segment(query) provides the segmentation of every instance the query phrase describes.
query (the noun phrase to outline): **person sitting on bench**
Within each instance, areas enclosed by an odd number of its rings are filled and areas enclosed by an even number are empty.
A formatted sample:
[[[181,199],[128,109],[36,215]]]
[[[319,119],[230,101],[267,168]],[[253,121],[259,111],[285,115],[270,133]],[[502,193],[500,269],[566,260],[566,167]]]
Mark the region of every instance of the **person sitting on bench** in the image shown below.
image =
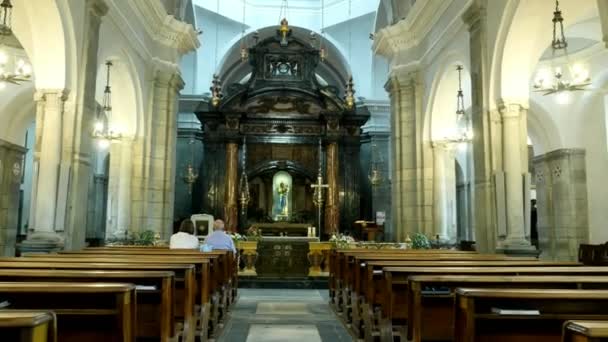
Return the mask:
[[[215,250],[230,250],[236,254],[236,250],[232,239],[225,231],[225,226],[223,221],[218,219],[214,221],[213,228],[213,232],[207,237],[205,241],[207,245],[211,246]]]
[[[194,234],[194,226],[193,222],[189,219],[184,219],[181,224],[178,233],[172,235],[170,239],[170,249],[199,249],[199,242],[198,238]]]

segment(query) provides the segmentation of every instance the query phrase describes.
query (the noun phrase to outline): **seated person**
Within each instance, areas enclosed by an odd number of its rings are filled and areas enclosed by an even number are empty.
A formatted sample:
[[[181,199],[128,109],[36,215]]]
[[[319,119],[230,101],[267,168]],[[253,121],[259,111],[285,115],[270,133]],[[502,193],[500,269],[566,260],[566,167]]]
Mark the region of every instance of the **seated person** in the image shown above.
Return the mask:
[[[181,222],[180,227],[178,233],[172,235],[170,239],[170,249],[199,249],[199,242],[198,238],[194,234],[194,224],[190,219],[186,219]]]
[[[225,226],[223,221],[219,219],[214,221],[213,228],[213,233],[209,234],[205,240],[205,243],[210,246],[215,250],[231,250],[236,256],[236,250],[232,239],[225,231]]]

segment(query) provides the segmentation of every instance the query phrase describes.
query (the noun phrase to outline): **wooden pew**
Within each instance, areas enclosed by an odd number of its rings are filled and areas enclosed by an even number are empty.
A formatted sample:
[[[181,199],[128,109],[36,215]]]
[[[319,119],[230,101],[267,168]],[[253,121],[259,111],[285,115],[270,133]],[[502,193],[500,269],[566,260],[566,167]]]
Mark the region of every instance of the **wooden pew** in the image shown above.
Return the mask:
[[[548,342],[555,341],[561,341],[563,324],[567,321],[580,319],[591,320],[608,320],[608,291],[604,290],[527,289],[478,289],[460,288],[456,290],[455,309],[455,341],[461,342],[486,341]],[[511,310],[538,310],[538,314],[516,314],[496,313],[496,309]]]
[[[564,329],[562,341],[565,342],[604,342],[608,341],[608,321],[569,321],[564,324]]]
[[[128,247],[107,247],[88,249],[78,251],[60,252],[60,255],[99,256],[106,255],[145,255],[196,256],[208,258],[210,260],[212,269],[217,268],[223,273],[219,276],[225,281],[221,285],[225,291],[222,303],[232,304],[237,294],[236,289],[238,286],[238,266],[234,257],[231,251],[218,250],[209,252],[201,252],[197,250],[189,249],[169,249],[165,247]]]
[[[130,252],[122,253],[115,251],[105,254],[84,253],[50,254],[46,255],[34,254],[25,256],[20,259],[42,260],[50,262],[81,262],[86,259],[95,262],[144,263],[193,263],[196,267],[200,286],[198,287],[201,292],[197,293],[197,302],[200,308],[201,321],[198,325],[200,331],[215,330],[222,319],[226,316],[229,304],[230,282],[230,268],[226,267],[230,254],[225,251],[220,251],[208,253],[203,253],[196,251],[175,251],[177,250],[158,250],[154,253],[139,252],[134,250]],[[214,265],[211,271],[213,275],[208,274],[210,265]],[[223,259],[223,263],[218,262]]]
[[[544,262],[532,260],[484,260],[482,256],[477,260],[453,260],[449,261],[393,260],[375,260],[374,256],[366,257],[356,256],[353,271],[353,283],[345,285],[350,288],[350,301],[352,316],[352,322],[351,326],[354,332],[358,336],[362,336],[361,326],[363,317],[364,316],[360,309],[367,303],[375,303],[379,291],[384,291],[384,279],[382,271],[383,267],[396,266],[425,267],[476,267],[510,267],[571,266],[580,265],[576,263]]]
[[[470,255],[477,254],[477,252],[471,251],[445,250],[410,250],[388,249],[370,249],[357,248],[353,249],[333,249],[329,254],[329,258],[328,262],[330,275],[328,280],[329,284],[330,303],[339,313],[341,310],[340,304],[341,296],[340,292],[341,286],[341,280],[345,272],[343,264],[345,261],[346,253],[355,253],[371,255],[393,254],[414,255],[430,255],[437,254]]]
[[[177,341],[179,336],[183,336],[184,340],[193,341],[193,336],[183,331],[177,331],[175,321],[175,284],[174,273],[169,271],[111,270],[59,270],[37,269],[0,269],[0,282],[91,282],[105,282],[132,283],[136,285],[137,320],[136,337],[141,338],[159,338],[162,342]],[[185,324],[193,324],[192,317],[188,317]]]
[[[405,336],[406,331],[404,329],[408,321],[409,315],[407,308],[409,290],[408,285],[408,278],[417,275],[508,275],[514,276],[521,275],[550,275],[573,276],[608,276],[608,267],[587,267],[583,266],[573,267],[564,267],[560,266],[550,267],[476,267],[384,267],[382,272],[384,277],[383,286],[385,290],[376,292],[371,301],[367,302],[362,308],[365,320],[374,307],[381,307],[381,323],[378,328],[383,340],[388,339],[393,332],[393,325],[399,328],[399,334]],[[372,322],[366,321],[365,335],[369,337],[368,325],[372,330],[376,328]]]
[[[177,255],[136,255],[107,255],[97,256],[92,254],[82,255],[64,255],[52,254],[50,255],[34,255],[18,258],[0,258],[0,261],[6,261],[35,262],[43,261],[56,264],[65,263],[112,263],[142,265],[149,264],[191,264],[195,265],[196,278],[196,284],[195,302],[198,306],[195,312],[198,318],[197,331],[197,335],[202,335],[206,339],[209,330],[215,330],[219,323],[220,317],[219,304],[219,299],[224,297],[221,293],[222,286],[218,285],[224,280],[222,271],[217,268],[212,277],[209,272],[209,259],[201,256]],[[220,294],[212,295],[213,291]]]
[[[407,297],[407,310],[409,314],[407,325],[409,341],[435,341],[439,340],[446,341],[455,339],[453,333],[454,322],[454,311],[453,307],[455,290],[460,287],[489,288],[516,288],[579,289],[608,289],[608,276],[502,276],[438,275],[436,276],[413,276],[409,278],[409,293]]]
[[[50,310],[56,313],[58,341],[65,342],[135,342],[134,327],[136,322],[135,293],[135,285],[131,284],[111,283],[79,283],[37,282],[0,282],[0,296],[10,303],[9,309],[44,310]]]
[[[335,290],[337,296],[341,297],[340,300],[334,302],[334,307],[336,307],[338,312],[344,312],[344,318],[348,323],[352,320],[350,314],[354,311],[352,306],[358,304],[351,299],[354,298],[364,298],[365,287],[360,284],[368,279],[362,277],[368,262],[374,265],[377,261],[379,266],[385,261],[387,266],[407,265],[411,262],[446,262],[451,261],[455,262],[478,261],[494,261],[498,263],[502,262],[506,262],[513,266],[522,265],[550,266],[579,265],[578,263],[568,263],[540,262],[534,258],[515,258],[502,256],[481,254],[468,252],[464,253],[452,253],[448,254],[434,253],[430,254],[426,253],[419,254],[413,253],[386,253],[379,255],[375,255],[370,253],[344,252],[343,262],[341,267],[344,271],[338,282]],[[369,281],[368,285],[373,295],[374,283]],[[356,311],[352,315],[357,316]],[[371,280],[371,275],[367,276]],[[451,266],[457,266],[456,263]],[[379,282],[383,279],[380,277]]]
[[[354,273],[353,268],[359,263],[355,263],[355,258],[359,257],[363,259],[372,258],[376,260],[446,260],[507,260],[530,261],[538,261],[537,259],[528,257],[516,258],[503,255],[491,254],[479,254],[475,252],[470,252],[450,251],[442,253],[443,250],[388,250],[378,253],[371,253],[370,250],[346,250],[337,253],[335,264],[336,271],[334,275],[333,285],[334,289],[333,305],[337,312],[341,312],[345,307],[348,315],[350,291],[349,285],[353,280]]]
[[[54,312],[42,311],[8,310],[0,310],[0,335],[3,341],[26,342],[57,342],[56,319]]]
[[[38,259],[16,258],[8,258],[9,261],[0,261],[0,270],[7,271],[18,269],[39,270],[90,270],[98,272],[111,270],[118,271],[125,270],[130,272],[145,271],[162,271],[171,272],[176,275],[175,282],[175,294],[174,298],[175,306],[175,320],[181,323],[183,332],[183,339],[186,341],[191,341],[195,338],[196,322],[194,313],[195,311],[195,299],[197,291],[196,273],[194,265],[188,264],[148,264],[126,263],[92,263],[87,261],[83,262],[65,263],[51,263]]]

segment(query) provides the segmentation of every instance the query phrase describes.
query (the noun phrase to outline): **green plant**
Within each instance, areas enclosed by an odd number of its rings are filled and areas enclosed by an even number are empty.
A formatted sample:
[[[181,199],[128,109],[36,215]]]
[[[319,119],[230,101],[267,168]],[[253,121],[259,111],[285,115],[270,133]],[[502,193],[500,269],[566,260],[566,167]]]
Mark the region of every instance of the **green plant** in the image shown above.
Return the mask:
[[[105,240],[105,245],[124,246],[152,246],[157,244],[159,239],[158,235],[155,231],[151,230],[147,230],[140,232],[128,231],[125,236],[117,237],[118,236],[111,237]]]
[[[415,233],[412,239],[412,248],[415,249],[430,249],[431,245],[429,240],[424,234],[420,233]]]

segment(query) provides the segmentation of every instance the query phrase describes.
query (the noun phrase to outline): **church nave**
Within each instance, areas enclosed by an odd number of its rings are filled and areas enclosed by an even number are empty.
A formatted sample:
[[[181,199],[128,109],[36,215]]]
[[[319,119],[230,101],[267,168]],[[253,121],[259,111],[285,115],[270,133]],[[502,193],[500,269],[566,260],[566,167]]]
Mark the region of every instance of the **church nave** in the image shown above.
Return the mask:
[[[274,289],[239,289],[239,295],[237,301],[231,311],[230,316],[224,327],[223,332],[217,340],[219,342],[277,342],[281,341],[300,342],[329,342],[352,341],[351,337],[328,305],[328,290]]]

